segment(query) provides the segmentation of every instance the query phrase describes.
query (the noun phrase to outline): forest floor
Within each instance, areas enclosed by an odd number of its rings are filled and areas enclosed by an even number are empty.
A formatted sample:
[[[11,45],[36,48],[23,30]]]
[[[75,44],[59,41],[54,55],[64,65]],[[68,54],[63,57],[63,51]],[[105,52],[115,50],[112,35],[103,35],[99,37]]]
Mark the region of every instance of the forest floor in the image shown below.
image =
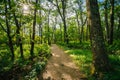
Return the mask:
[[[81,73],[79,69],[72,60],[70,56],[67,54],[60,48],[55,44],[52,44],[51,49],[52,55],[50,59],[49,59],[45,69],[42,76],[43,76],[43,80],[87,80],[82,72]]]

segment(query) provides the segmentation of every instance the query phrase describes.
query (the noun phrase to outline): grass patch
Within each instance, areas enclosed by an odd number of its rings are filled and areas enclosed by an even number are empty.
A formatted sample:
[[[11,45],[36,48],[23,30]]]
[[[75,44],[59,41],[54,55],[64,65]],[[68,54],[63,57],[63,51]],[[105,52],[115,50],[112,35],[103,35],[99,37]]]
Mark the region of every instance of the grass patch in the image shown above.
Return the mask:
[[[76,48],[75,47],[71,47],[74,46],[72,43],[72,45],[70,48],[70,46],[63,44],[62,45],[58,44],[65,50],[66,53],[70,55],[78,67],[79,67],[80,71],[82,71],[88,78],[88,80],[97,80],[92,76],[91,75],[91,71],[92,57],[92,53],[88,44],[85,43],[85,45],[83,42],[82,46],[84,44],[83,48],[80,47],[80,43],[79,46],[76,46],[75,44]],[[116,53],[118,54],[109,54],[109,58],[111,65],[113,67],[113,71],[112,69],[109,73],[104,73],[103,80],[120,80],[120,54],[119,56],[120,53]]]
[[[91,52],[92,51],[88,50],[83,49],[85,50],[81,49],[72,49],[64,51],[69,54],[73,59],[78,66],[81,71],[86,75],[89,75],[90,74],[89,70],[90,72],[90,68],[92,61],[92,57]]]

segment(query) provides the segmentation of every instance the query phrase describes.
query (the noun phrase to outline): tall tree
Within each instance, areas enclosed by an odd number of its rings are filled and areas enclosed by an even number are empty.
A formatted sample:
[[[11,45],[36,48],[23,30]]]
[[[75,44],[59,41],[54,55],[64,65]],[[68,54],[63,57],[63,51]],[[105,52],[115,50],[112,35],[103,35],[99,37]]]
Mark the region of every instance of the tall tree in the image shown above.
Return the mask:
[[[80,40],[80,44],[82,42],[84,34],[83,29],[84,31],[83,25],[84,27],[83,22],[83,13],[82,4],[83,4],[82,0],[77,0],[77,3],[79,7],[80,13],[80,17],[81,25],[81,29]],[[80,27],[80,26],[79,25],[79,27]]]
[[[41,0],[39,0],[40,7],[39,12],[40,19],[39,26],[39,31],[40,41],[41,45],[43,41],[42,40],[43,36],[42,35],[42,30],[43,32],[42,27],[42,11]]]
[[[17,13],[13,12],[13,15],[15,23],[17,29],[16,30],[17,37],[16,38],[17,42],[16,40],[18,47],[19,45],[20,51],[22,60],[24,58],[23,53],[23,47],[22,40],[20,35],[21,25],[17,18],[16,14]],[[11,1],[12,0],[8,0],[10,10],[12,10]]]
[[[87,18],[84,20],[84,16],[83,7],[83,0],[76,0],[76,2],[78,6],[78,10],[74,9],[76,14],[76,17],[78,28],[79,42],[82,43],[80,42],[84,41],[84,25],[86,24]],[[80,17],[80,21],[79,19]]]
[[[101,24],[99,10],[98,4],[97,0],[86,0],[87,12],[89,23],[90,27],[91,43],[92,47],[93,59],[93,64],[92,71],[94,75],[98,75],[100,78],[101,73],[105,71],[109,71],[110,67],[110,66],[108,58],[108,54],[107,56],[105,46],[103,35]]]
[[[31,59],[33,59],[34,53],[34,46],[35,40],[34,42],[35,38],[35,30],[36,22],[36,18],[37,8],[38,0],[35,1],[34,16],[33,21],[32,33],[31,46],[30,52],[31,56]]]
[[[51,9],[49,9],[48,12],[48,29],[47,27],[48,35],[47,33],[48,37],[47,35],[48,39],[48,44],[50,45],[51,44],[50,39],[50,15]]]
[[[105,0],[104,8],[105,10],[105,19],[106,31],[106,41],[108,42],[110,37],[108,36],[110,36],[109,33],[109,29],[108,16],[108,0]]]
[[[5,1],[5,20],[7,29],[6,33],[7,31],[7,36],[9,41],[8,42],[10,50],[12,54],[11,60],[12,59],[14,62],[14,58],[15,54],[14,56],[14,50],[12,38],[11,33],[11,27],[9,23],[10,15],[8,13],[8,6],[7,8],[8,4],[7,6],[7,1]]]
[[[53,5],[57,7],[57,10],[61,17],[63,23],[64,31],[64,42],[68,44],[69,42],[67,31],[66,17],[66,12],[67,4],[67,0],[55,0],[55,3],[53,3],[53,0],[49,0]]]
[[[110,32],[109,36],[110,34],[109,44],[112,44],[113,42],[113,33],[114,29],[113,31],[114,27],[114,4],[115,0],[110,0],[111,7],[110,20]]]

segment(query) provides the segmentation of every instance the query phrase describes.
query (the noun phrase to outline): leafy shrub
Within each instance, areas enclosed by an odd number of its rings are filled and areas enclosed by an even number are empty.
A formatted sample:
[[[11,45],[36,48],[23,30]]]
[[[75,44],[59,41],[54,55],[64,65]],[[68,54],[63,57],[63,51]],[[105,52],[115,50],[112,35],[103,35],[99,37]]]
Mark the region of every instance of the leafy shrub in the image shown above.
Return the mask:
[[[0,72],[3,74],[0,74],[0,80],[3,76],[7,75],[7,80],[8,78],[13,79],[18,79],[18,77],[20,77],[21,76],[23,80],[31,80],[35,80],[37,75],[44,69],[47,62],[47,60],[50,56],[51,55],[50,50],[50,49],[49,45],[45,44],[35,44],[34,51],[35,56],[33,61],[32,61],[29,59],[30,55],[30,46],[29,44],[25,44],[23,45],[24,57],[24,61],[20,56],[20,51],[19,47],[15,46],[14,49],[15,47],[15,60],[13,64],[10,59],[11,54],[8,52],[10,52],[9,49],[5,48],[7,47],[1,49],[0,52]],[[4,78],[6,79],[5,76]],[[19,76],[18,75],[19,73]],[[25,79],[24,78],[25,76]]]
[[[113,42],[113,44],[108,46],[107,49],[109,53],[116,54],[120,54],[120,40],[117,40]]]
[[[36,80],[37,75],[39,75],[45,67],[46,63],[47,62],[42,61],[44,62],[36,62],[33,66],[32,70],[25,76],[25,80],[29,80],[27,79],[32,80]]]
[[[50,49],[49,45],[45,44],[41,45],[40,44],[39,55],[41,57],[48,57],[46,58],[50,57],[51,54],[49,53],[51,52]]]
[[[68,44],[61,42],[58,43],[59,45],[68,47],[68,48],[81,49],[79,48],[84,49],[90,49],[91,48],[90,43],[91,42],[83,42],[81,43],[77,42],[71,42],[73,41],[69,42],[69,44]]]

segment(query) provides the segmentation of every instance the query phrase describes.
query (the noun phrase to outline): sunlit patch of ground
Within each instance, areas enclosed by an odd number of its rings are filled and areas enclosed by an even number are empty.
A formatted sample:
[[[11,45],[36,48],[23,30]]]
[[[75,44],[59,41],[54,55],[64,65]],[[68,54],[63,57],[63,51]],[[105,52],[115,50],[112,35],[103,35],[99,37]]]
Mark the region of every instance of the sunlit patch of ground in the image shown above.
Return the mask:
[[[48,63],[44,72],[43,73],[43,80],[86,80],[86,78],[82,78],[86,76],[82,76],[84,75],[79,71],[79,69],[72,60],[70,56],[68,54],[64,53],[64,51],[58,47],[58,46],[54,44],[54,46],[53,44],[51,48],[52,54],[54,56],[52,56],[48,62]]]

